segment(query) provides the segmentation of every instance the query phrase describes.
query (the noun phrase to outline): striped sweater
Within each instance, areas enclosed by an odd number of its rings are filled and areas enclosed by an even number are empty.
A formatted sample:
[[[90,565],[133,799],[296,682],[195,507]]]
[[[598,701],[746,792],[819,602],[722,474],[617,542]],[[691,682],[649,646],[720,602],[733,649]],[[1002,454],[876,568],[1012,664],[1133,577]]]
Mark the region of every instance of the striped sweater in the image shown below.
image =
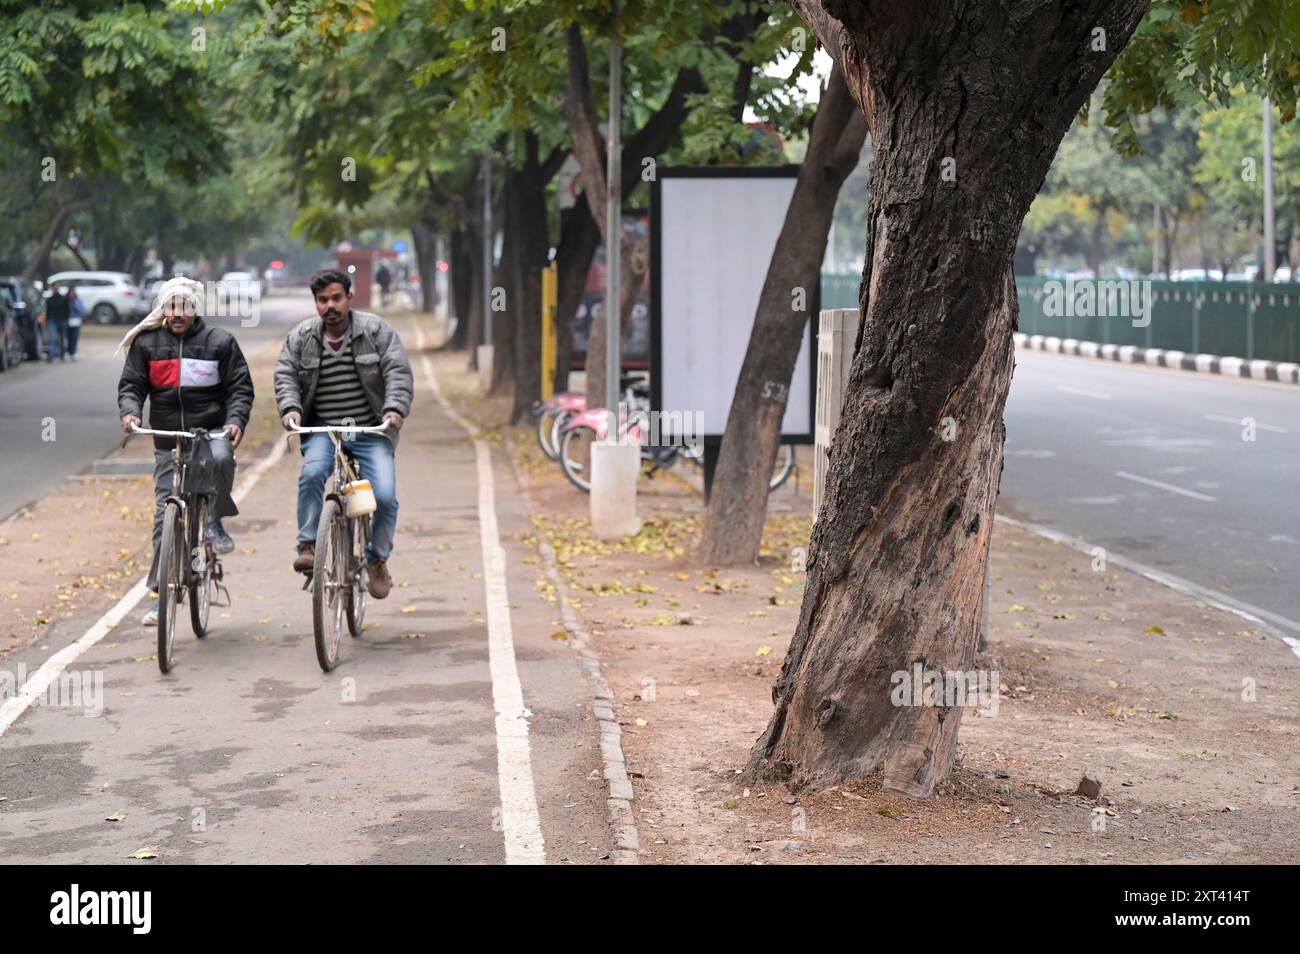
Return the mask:
[[[313,409],[314,415],[320,422],[330,425],[352,424],[362,427],[379,425],[380,420],[371,407],[353,360],[351,336],[347,335],[343,340],[341,349],[336,350],[326,338],[322,350],[320,371]]]

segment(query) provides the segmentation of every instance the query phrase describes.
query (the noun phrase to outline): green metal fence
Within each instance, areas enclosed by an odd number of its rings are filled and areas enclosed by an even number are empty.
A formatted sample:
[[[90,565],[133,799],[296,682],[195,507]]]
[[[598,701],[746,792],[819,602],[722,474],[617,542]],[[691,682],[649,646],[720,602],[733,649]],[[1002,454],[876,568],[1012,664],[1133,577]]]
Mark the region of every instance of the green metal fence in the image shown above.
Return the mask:
[[[1071,307],[1061,307],[1067,297],[1087,294],[1087,282],[1033,277],[1016,279],[1019,304],[1019,330],[1025,333],[1242,358],[1300,363],[1300,284],[1143,280],[1133,302],[1121,295],[1116,309],[1115,285],[1106,285],[1107,279],[1092,282],[1095,302],[1106,301],[1105,306],[1094,305],[1093,312],[1108,312],[1107,316],[1082,317]],[[821,308],[856,307],[860,275],[821,274]],[[1134,307],[1135,302],[1144,307],[1150,295],[1149,324]]]
[[[1087,285],[1081,280],[1068,285],[1065,281],[1035,277],[1016,279],[1020,310],[1019,325],[1021,332],[1092,341],[1253,359],[1300,362],[1300,284],[1198,281],[1176,282],[1159,280],[1143,281],[1138,298],[1143,304],[1150,295],[1149,323],[1130,308],[1122,316],[1114,316],[1115,308],[1094,310],[1112,312],[1104,318],[1062,314],[1061,302]],[[1100,287],[1106,280],[1090,283]]]

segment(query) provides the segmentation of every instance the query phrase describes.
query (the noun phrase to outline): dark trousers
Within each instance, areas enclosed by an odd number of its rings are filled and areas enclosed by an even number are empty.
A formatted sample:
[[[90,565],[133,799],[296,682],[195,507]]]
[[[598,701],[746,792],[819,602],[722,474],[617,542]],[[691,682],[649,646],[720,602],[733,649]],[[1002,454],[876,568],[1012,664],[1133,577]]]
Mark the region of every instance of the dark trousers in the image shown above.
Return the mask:
[[[171,451],[155,449],[155,490],[156,506],[152,537],[153,545],[153,555],[148,577],[148,585],[151,590],[157,591],[157,572],[158,554],[166,499],[171,495],[173,469]],[[237,514],[238,510],[231,496],[236,461],[230,441],[225,439],[209,439],[209,445],[216,464],[218,492],[211,516],[218,519]]]
[[[47,359],[51,360],[62,357],[66,352],[66,343],[68,328],[67,321],[51,319],[47,317],[46,321],[47,343]]]

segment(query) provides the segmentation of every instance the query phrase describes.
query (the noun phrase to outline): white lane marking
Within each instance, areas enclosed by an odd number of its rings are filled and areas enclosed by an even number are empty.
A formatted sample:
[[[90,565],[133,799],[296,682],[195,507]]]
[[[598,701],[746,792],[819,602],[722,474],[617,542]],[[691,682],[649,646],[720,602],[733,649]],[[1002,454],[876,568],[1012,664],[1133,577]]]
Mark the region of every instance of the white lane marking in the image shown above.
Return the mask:
[[[1228,417],[1229,416],[1203,414],[1205,420],[1230,424],[1240,427],[1245,427],[1245,419]],[[1281,433],[1287,433],[1287,429],[1283,427],[1267,424],[1260,422],[1255,422],[1255,428],[1258,430],[1263,430]]]
[[[1171,484],[1123,471],[1116,470],[1113,475],[1129,480],[1206,502],[1215,502],[1217,498]]]
[[[1063,385],[1055,385],[1055,389],[1060,392],[1078,396],[1101,400],[1111,400],[1111,395],[1103,392]]]
[[[148,592],[146,574],[109,610],[102,616],[77,640],[47,659],[36,672],[29,677],[17,694],[0,705],[0,737],[15,722],[37,697],[43,695],[47,688],[77,659],[114,629]],[[236,503],[241,502],[266,473],[283,457],[286,449],[286,441],[277,439],[271,453],[254,465],[231,494]]]
[[[477,429],[458,414],[441,392],[428,355],[423,353],[425,337],[422,327],[416,322],[416,344],[428,384],[443,411],[470,435],[475,449],[479,490],[478,505],[488,628],[489,667],[492,681],[498,756],[498,781],[501,800],[502,826],[507,864],[545,864],[545,853],[531,766],[528,718],[532,713],[525,707],[515,654],[505,570],[505,554],[500,545],[495,503],[494,481],[489,446],[477,436]]]
[[[1152,568],[1107,550],[1106,559],[1108,563],[1127,569],[1163,586],[1193,597],[1215,608],[1232,614],[1271,631],[1300,657],[1300,641],[1280,631],[1288,628],[1300,636],[1300,623],[1251,604],[1236,599],[1220,592],[1200,586],[1182,578]],[[1083,553],[1095,555],[1096,546],[1081,539],[1044,526],[996,514],[995,520],[1067,545]]]

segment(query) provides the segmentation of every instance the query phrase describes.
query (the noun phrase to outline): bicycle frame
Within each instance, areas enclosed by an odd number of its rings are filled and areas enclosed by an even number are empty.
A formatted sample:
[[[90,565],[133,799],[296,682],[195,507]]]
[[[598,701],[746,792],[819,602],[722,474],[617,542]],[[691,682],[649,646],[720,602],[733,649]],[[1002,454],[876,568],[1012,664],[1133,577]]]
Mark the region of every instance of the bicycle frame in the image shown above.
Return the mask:
[[[164,500],[164,506],[169,503],[176,503],[184,521],[183,536],[188,543],[193,536],[189,522],[193,512],[183,491],[185,475],[189,464],[189,454],[182,451],[195,441],[202,439],[229,439],[225,431],[211,432],[201,429],[190,431],[170,431],[145,428],[132,424],[132,434],[167,437],[175,439],[171,449],[172,471],[172,491]],[[190,586],[197,580],[191,560],[182,561],[182,586]],[[198,533],[204,532],[200,526]]]
[[[347,480],[348,475],[344,463],[344,443],[350,435],[358,433],[381,434],[390,428],[390,423],[386,420],[378,426],[367,427],[345,426],[323,426],[303,427],[293,424],[289,425],[291,432],[301,435],[313,433],[324,433],[332,435],[343,435],[341,439],[333,439],[334,448],[333,467],[331,477],[327,482],[323,500],[333,499],[339,503],[340,513],[344,512],[344,502],[338,488]],[[352,530],[352,520],[357,519],[344,517],[344,532],[350,535]],[[303,590],[310,588],[312,574],[306,572]]]

